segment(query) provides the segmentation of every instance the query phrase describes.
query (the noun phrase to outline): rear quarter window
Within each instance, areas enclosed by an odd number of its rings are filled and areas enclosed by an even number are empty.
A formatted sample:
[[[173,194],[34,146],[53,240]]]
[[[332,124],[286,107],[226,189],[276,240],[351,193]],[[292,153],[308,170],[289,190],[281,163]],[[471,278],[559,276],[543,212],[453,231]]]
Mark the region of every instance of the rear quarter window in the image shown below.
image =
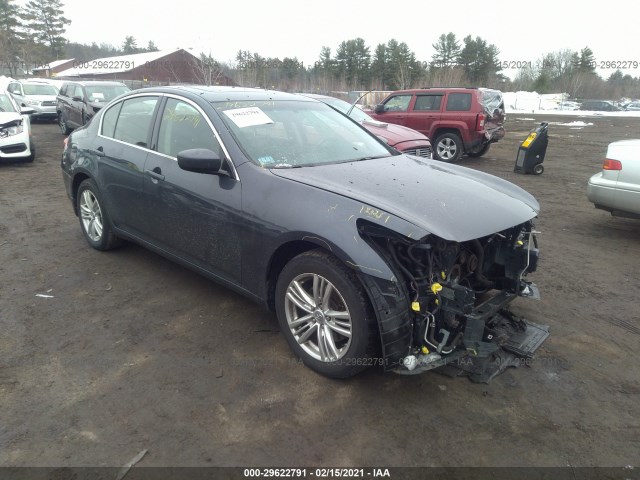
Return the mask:
[[[103,115],[101,134],[104,136],[112,138],[114,137],[116,125],[119,113],[123,102],[120,102],[115,105],[107,110]]]
[[[471,93],[450,93],[447,98],[446,111],[469,111],[471,108]]]

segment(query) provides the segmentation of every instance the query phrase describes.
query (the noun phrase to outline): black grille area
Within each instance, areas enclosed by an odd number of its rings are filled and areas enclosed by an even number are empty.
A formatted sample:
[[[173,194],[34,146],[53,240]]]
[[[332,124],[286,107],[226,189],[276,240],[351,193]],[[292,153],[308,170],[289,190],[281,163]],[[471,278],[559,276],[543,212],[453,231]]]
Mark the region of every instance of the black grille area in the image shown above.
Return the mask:
[[[432,158],[432,148],[430,147],[424,147],[420,148],[416,148],[404,150],[402,153],[406,154],[413,155],[425,158]]]
[[[24,152],[27,148],[26,144],[22,143],[11,145],[0,147],[0,151],[2,151],[2,153],[8,154]]]

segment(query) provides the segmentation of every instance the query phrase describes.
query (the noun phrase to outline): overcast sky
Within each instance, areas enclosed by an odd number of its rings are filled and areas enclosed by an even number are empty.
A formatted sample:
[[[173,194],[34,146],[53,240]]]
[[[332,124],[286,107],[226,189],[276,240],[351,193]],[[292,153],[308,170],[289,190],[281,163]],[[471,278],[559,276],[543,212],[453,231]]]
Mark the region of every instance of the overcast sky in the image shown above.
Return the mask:
[[[460,40],[468,34],[480,36],[500,48],[500,61],[535,61],[545,53],[565,48],[577,50],[589,45],[598,61],[640,61],[640,29],[635,24],[634,3],[615,0],[595,3],[582,1],[540,0],[527,2],[495,0],[491,1],[463,0],[436,2],[409,0],[394,1],[328,0],[310,2],[287,0],[232,0],[204,3],[187,0],[169,2],[140,0],[111,0],[107,1],[63,0],[65,14],[72,22],[67,28],[68,40],[82,43],[103,42],[120,46],[126,35],[134,35],[140,48],[152,40],[160,49],[191,48],[193,53],[205,52],[222,62],[233,61],[239,49],[258,53],[264,57],[296,57],[308,66],[317,60],[322,46],[330,47],[333,54],[341,41],[362,37],[373,52],[377,43],[385,43],[392,38],[407,43],[420,61],[429,61],[433,53],[432,45],[442,33],[453,31]],[[625,70],[634,77],[640,76],[640,68]],[[597,73],[606,78],[612,71],[598,68]]]

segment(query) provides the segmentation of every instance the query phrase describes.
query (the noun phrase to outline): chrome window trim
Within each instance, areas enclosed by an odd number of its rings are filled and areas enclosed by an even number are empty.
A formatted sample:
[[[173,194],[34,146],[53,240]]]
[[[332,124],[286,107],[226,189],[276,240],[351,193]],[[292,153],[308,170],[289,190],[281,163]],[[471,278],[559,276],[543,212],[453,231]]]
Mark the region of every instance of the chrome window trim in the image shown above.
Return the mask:
[[[237,181],[240,181],[236,168],[230,156],[227,148],[212,123],[210,118],[205,113],[201,107],[191,100],[179,95],[171,93],[145,92],[140,93],[128,96],[117,103],[126,101],[133,98],[142,97],[158,97],[158,101],[162,101],[162,97],[173,98],[184,102],[192,106],[203,116],[221,147],[225,156],[226,161],[230,165],[232,177]],[[146,147],[143,147],[118,140],[114,138],[102,135],[102,130],[104,114],[100,115],[100,123],[98,127],[98,136],[113,141],[159,155],[177,161],[176,157],[164,154]],[[117,104],[115,103],[108,108],[112,108]]]

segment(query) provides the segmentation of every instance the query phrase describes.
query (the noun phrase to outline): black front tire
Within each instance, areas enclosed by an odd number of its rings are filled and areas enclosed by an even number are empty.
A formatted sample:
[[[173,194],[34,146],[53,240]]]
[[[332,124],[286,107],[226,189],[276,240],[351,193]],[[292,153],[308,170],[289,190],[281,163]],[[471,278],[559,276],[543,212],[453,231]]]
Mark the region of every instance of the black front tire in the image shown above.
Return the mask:
[[[76,206],[82,232],[89,245],[95,249],[103,251],[112,249],[122,245],[122,240],[117,237],[112,230],[109,216],[99,191],[95,183],[92,179],[85,179],[79,186],[76,196]]]
[[[31,154],[23,160],[26,161],[24,162],[30,163],[34,161],[36,154],[36,148],[34,143],[32,142],[31,141],[30,148]]]
[[[433,154],[435,159],[446,162],[455,162],[463,155],[463,145],[460,136],[454,133],[446,133],[437,137],[435,141]]]
[[[375,364],[376,346],[379,342],[376,335],[375,318],[361,283],[353,271],[349,269],[337,258],[322,250],[312,250],[296,256],[284,267],[277,280],[275,295],[276,311],[281,330],[294,353],[312,370],[331,378],[348,378]],[[306,304],[303,310],[290,300],[291,290],[295,292],[294,281],[303,287],[310,288],[316,278],[324,280],[330,284],[329,292],[326,303],[318,301],[315,305]],[[300,328],[300,324],[289,325],[297,314],[297,322],[305,315],[313,317],[307,322],[303,322],[304,326],[309,325],[308,330],[313,332],[306,342],[299,343],[296,337],[302,340],[307,330]],[[333,327],[342,328],[349,322],[350,338],[334,332]],[[325,345],[337,346],[337,350],[328,349],[324,352],[341,352],[336,354],[331,353],[322,360],[321,342]],[[319,320],[310,310],[327,312],[327,316],[321,315]],[[349,320],[338,314],[348,312]],[[330,336],[332,341],[322,342]],[[307,290],[312,296],[314,290]],[[322,287],[318,287],[318,292],[322,291]]]
[[[544,171],[544,166],[541,164],[536,164],[533,169],[533,173],[536,175],[541,175]]]
[[[474,158],[481,157],[486,154],[489,151],[491,143],[486,143],[488,144],[483,145],[479,150],[466,152],[468,156]]]

